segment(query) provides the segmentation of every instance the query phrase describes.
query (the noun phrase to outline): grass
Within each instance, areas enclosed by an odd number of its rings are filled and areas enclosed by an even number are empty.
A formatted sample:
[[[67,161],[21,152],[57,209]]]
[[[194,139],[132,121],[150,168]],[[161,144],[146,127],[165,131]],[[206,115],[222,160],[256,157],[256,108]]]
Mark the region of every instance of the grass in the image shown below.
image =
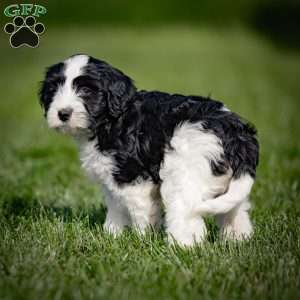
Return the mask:
[[[300,94],[300,54],[277,49],[260,37],[246,30],[230,29],[219,30],[207,28],[179,27],[154,29],[72,28],[63,31],[49,28],[42,38],[40,48],[11,49],[6,40],[0,43],[1,58],[0,142],[0,299],[217,299],[300,299],[300,204],[299,200],[300,154],[299,98]],[[128,231],[115,240],[101,230],[105,214],[99,190],[84,177],[80,168],[75,147],[72,141],[48,130],[37,100],[38,81],[42,79],[43,68],[76,52],[86,52],[109,61],[136,79],[137,86],[147,89],[158,89],[173,92],[207,95],[223,100],[227,106],[252,121],[258,128],[261,145],[261,157],[256,184],[252,194],[252,217],[255,224],[255,233],[253,239],[242,244],[226,243],[219,239],[213,220],[207,220],[210,233],[204,245],[189,250],[166,246],[163,232],[151,233],[141,238],[134,232]]]

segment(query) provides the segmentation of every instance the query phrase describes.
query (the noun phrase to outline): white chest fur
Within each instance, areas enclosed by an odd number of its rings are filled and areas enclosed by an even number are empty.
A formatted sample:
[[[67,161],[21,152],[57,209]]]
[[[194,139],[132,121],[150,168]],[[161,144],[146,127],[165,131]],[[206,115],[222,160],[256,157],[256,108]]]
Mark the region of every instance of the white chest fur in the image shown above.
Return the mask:
[[[96,149],[96,140],[88,142],[84,142],[79,145],[80,158],[81,164],[83,168],[91,179],[96,182],[107,185],[108,187],[114,185],[114,181],[112,175],[113,170],[114,166],[113,160],[111,156],[103,154]]]

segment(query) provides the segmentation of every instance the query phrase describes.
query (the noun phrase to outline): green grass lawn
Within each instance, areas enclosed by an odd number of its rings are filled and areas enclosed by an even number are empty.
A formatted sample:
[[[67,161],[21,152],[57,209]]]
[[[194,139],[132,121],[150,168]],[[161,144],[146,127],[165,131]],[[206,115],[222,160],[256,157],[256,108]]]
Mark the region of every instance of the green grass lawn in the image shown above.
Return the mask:
[[[0,133],[0,299],[245,299],[300,299],[300,216],[299,187],[300,171],[300,122],[299,118],[300,84],[300,53],[275,48],[263,38],[245,30],[227,29],[220,31],[207,28],[124,29],[70,28],[63,31],[49,28],[42,37],[40,48],[11,49],[4,34],[0,35],[1,66]],[[38,83],[42,78],[45,67],[77,52],[85,52],[108,61],[133,77],[138,87],[180,93],[207,95],[224,101],[228,107],[250,120],[257,126],[261,145],[261,156],[257,179],[252,195],[252,217],[255,224],[255,233],[252,240],[241,244],[223,242],[218,236],[216,227],[211,219],[207,220],[210,233],[206,242],[201,246],[188,250],[166,246],[163,232],[150,233],[144,238],[129,230],[116,240],[101,230],[105,214],[99,189],[85,178],[80,168],[75,146],[71,140],[48,130],[37,100]]]

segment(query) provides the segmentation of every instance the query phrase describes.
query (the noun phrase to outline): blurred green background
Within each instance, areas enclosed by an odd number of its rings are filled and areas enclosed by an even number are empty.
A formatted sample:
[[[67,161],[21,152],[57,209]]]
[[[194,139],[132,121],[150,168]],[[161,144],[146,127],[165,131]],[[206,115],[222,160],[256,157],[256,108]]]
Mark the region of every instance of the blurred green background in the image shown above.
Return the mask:
[[[299,1],[246,0],[242,1],[178,1],[116,1],[38,1],[48,9],[48,13],[38,19],[47,26],[37,49],[25,47],[12,49],[9,44],[9,37],[3,30],[0,34],[0,299],[194,299],[290,299],[299,299],[300,283],[300,196],[300,125],[299,117],[300,83],[300,55],[299,48],[300,18]],[[191,251],[166,247],[163,233],[142,238],[129,231],[118,239],[113,239],[103,232],[101,226],[105,213],[98,188],[86,179],[79,165],[76,148],[70,139],[48,130],[38,100],[37,93],[46,67],[76,53],[83,52],[105,60],[122,70],[134,79],[138,88],[188,94],[209,95],[224,102],[226,106],[242,115],[257,126],[261,148],[261,156],[257,179],[252,195],[253,208],[251,213],[255,226],[255,233],[252,240],[241,245],[225,244],[220,240],[212,219],[207,221],[210,233],[206,244]],[[9,4],[19,2],[1,1],[2,10]],[[11,19],[1,15],[2,26]]]
[[[252,28],[279,43],[282,42],[292,47],[300,47],[300,40],[299,36],[300,28],[300,2],[297,0],[244,0],[240,1],[222,0],[217,0],[213,1],[205,0],[196,1],[192,0],[186,0],[183,2],[179,0],[167,1],[154,0],[150,1],[146,0],[127,0],[75,1],[67,0],[65,1],[54,0],[50,1],[38,1],[36,4],[44,5],[48,11],[47,15],[43,17],[45,23],[54,26],[70,26],[78,25],[82,26],[91,25],[110,25],[151,27],[156,26],[180,24],[186,24],[199,26],[208,24],[215,27],[234,26],[242,25]],[[22,3],[22,1],[11,1],[3,0],[2,4],[4,8],[7,4],[18,3]]]

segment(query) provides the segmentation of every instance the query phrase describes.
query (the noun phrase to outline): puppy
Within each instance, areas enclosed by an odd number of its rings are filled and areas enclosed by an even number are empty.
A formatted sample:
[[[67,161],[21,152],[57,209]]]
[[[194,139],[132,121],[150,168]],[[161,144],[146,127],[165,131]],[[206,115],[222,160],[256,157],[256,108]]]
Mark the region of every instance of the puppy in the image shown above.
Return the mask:
[[[206,233],[206,229],[203,217],[207,215],[215,215],[223,234],[229,238],[242,239],[251,236],[252,228],[248,213],[249,205],[248,199],[255,177],[258,162],[259,148],[256,136],[256,130],[236,114],[227,109],[221,102],[198,96],[186,96],[155,91],[150,92],[137,90],[132,80],[120,71],[105,62],[80,53],[48,68],[40,90],[40,102],[44,110],[49,127],[72,136],[78,145],[82,166],[93,179],[102,186],[108,211],[104,227],[108,231],[116,235],[129,225],[144,233],[147,227],[155,227],[160,225],[164,208],[166,229],[170,242],[175,241],[181,245],[190,246],[203,240]]]

